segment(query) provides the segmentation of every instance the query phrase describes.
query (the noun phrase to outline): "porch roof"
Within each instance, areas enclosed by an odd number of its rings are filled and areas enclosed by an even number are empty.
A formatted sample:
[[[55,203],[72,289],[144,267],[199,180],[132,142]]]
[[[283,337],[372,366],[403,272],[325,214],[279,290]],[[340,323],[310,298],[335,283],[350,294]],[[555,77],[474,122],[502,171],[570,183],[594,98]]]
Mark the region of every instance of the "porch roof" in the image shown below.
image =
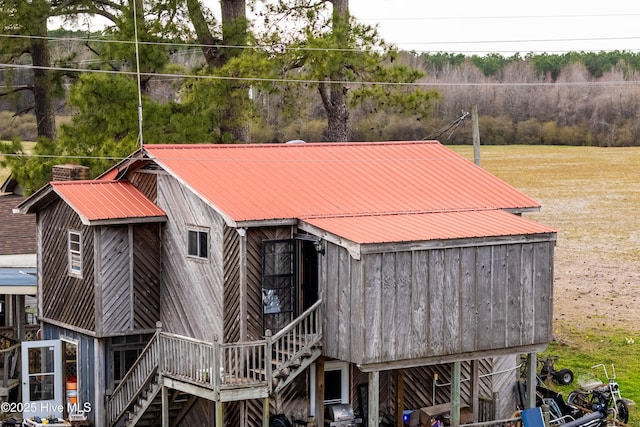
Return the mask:
[[[37,292],[37,287],[36,268],[0,268],[0,294],[23,295],[35,295]]]
[[[271,221],[304,218],[358,217],[409,213],[413,214],[470,210],[503,209],[513,211],[538,211],[540,204],[436,141],[411,142],[274,144],[268,145],[146,145],[143,150],[163,168],[214,207],[232,227],[242,222]]]

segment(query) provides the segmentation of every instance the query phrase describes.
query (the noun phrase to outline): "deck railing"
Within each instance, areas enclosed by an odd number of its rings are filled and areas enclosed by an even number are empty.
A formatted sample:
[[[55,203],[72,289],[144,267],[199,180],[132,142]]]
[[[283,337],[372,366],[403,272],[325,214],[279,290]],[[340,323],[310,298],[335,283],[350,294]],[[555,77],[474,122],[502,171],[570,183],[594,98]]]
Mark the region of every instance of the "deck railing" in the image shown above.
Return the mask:
[[[267,339],[248,342],[224,343],[202,341],[187,337],[164,332],[157,332],[142,352],[132,367],[111,395],[107,404],[107,410],[109,425],[113,425],[126,412],[153,380],[156,375],[160,375],[217,392],[221,390],[243,387],[265,386],[272,390],[272,366],[282,369],[290,367],[292,359],[300,357],[312,347],[321,341],[322,333],[319,310],[321,305],[319,301],[274,336],[267,335]]]
[[[218,343],[210,343],[183,336],[162,332],[160,336],[162,350],[160,355],[159,368],[162,375],[210,389],[215,389],[216,381],[215,373],[219,371],[219,362],[216,360],[219,354]]]
[[[8,388],[10,379],[16,379],[18,376],[20,360],[20,356],[21,344],[19,343],[11,346],[5,349],[0,350],[1,357],[0,360],[2,372],[2,382],[1,386],[4,388]]]

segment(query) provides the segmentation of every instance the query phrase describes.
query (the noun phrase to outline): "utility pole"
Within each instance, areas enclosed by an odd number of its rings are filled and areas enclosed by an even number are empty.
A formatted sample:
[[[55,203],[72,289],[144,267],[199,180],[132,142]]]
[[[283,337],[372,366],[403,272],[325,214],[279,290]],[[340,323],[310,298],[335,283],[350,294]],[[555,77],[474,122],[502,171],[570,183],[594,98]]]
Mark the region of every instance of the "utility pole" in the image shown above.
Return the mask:
[[[471,113],[472,115],[472,130],[474,153],[474,162],[477,166],[481,166],[480,155],[480,141],[479,128],[478,115],[477,104],[473,104]]]

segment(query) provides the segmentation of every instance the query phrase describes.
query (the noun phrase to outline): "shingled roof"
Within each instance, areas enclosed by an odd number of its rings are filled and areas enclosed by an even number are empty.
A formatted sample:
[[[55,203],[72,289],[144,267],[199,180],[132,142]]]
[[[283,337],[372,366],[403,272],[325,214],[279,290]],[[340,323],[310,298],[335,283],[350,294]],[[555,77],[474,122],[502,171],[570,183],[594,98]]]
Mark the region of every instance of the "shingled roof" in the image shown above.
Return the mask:
[[[9,194],[0,196],[0,255],[11,255],[36,254],[36,220],[35,216],[25,215],[14,215],[12,211],[14,207],[21,203],[26,198],[16,195]]]

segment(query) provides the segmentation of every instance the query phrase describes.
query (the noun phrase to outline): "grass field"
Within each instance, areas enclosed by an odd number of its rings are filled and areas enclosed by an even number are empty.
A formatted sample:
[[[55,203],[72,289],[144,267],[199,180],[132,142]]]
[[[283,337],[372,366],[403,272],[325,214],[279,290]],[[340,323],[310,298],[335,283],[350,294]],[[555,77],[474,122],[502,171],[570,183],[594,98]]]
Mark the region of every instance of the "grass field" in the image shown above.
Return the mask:
[[[602,369],[596,372],[590,367],[602,363],[606,364],[609,371],[614,363],[623,398],[640,403],[640,323],[638,319],[637,293],[640,285],[640,246],[640,148],[559,147],[555,146],[483,146],[481,150],[481,166],[541,203],[542,211],[527,216],[559,229],[555,263],[554,328],[556,341],[550,345],[545,354],[560,356],[556,367],[573,369],[577,379],[597,373],[605,381]],[[636,405],[631,405],[629,425],[640,426],[640,414]],[[451,147],[469,160],[473,160],[472,146]],[[577,386],[577,381],[571,386],[555,387],[566,395]]]

